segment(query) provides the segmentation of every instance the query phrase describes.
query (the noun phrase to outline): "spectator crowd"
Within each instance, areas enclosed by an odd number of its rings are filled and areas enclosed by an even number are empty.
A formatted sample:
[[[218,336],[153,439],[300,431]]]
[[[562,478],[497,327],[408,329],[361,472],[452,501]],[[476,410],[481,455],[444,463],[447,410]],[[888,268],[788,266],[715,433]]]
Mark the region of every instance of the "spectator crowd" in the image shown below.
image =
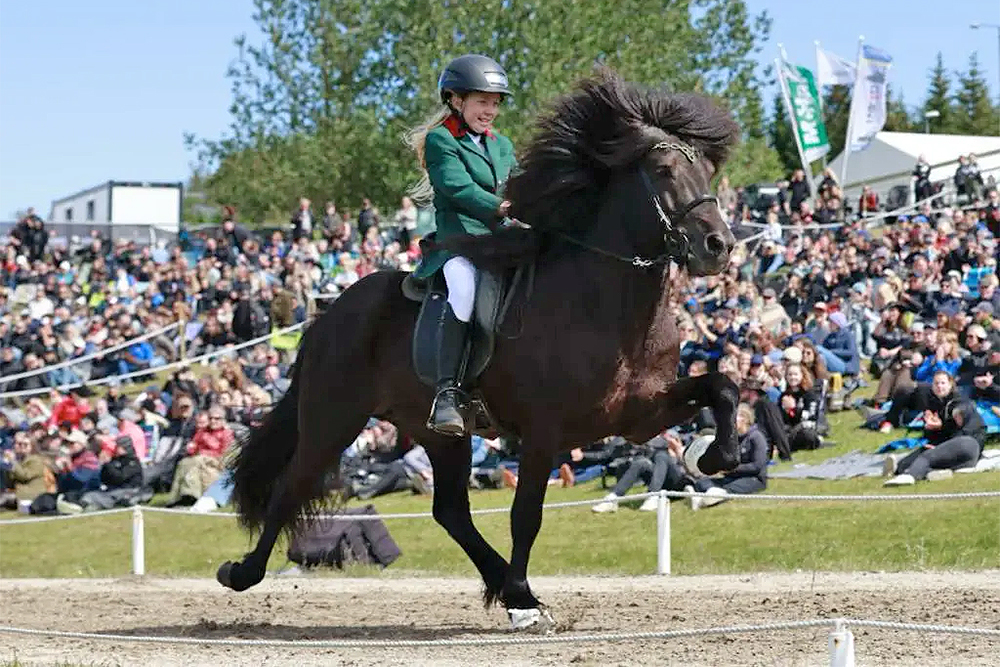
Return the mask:
[[[239,440],[287,390],[301,323],[357,280],[374,271],[414,268],[420,257],[417,208],[404,196],[397,213],[384,219],[367,198],[354,216],[327,201],[320,213],[303,197],[285,228],[262,231],[241,226],[230,207],[217,227],[183,232],[176,242],[144,245],[95,233],[57,240],[31,210],[0,244],[0,503],[36,513],[69,513],[149,501],[155,492],[167,493],[167,504],[208,511],[228,502],[231,486],[225,464]],[[741,449],[739,467],[722,477],[703,477],[692,463],[712,439],[715,425],[708,410],[642,444],[611,437],[572,451],[554,464],[551,484],[567,486],[603,477],[613,489],[594,511],[613,512],[630,488],[703,491],[692,503],[695,509],[766,488],[770,463],[829,445],[828,413],[856,406],[868,427],[887,433],[901,427],[919,427],[924,435],[906,456],[887,457],[888,484],[913,484],[933,473],[977,464],[993,419],[1000,419],[1000,299],[997,265],[1000,203],[995,186],[963,159],[959,199],[930,198],[941,190],[923,181],[921,163],[914,169],[915,189],[929,199],[902,216],[879,217],[884,207],[869,187],[848,207],[833,172],[824,171],[813,194],[801,169],[779,184],[774,198],[750,203],[744,190],[719,182],[720,206],[742,242],[725,273],[703,278],[678,277],[673,296],[682,339],[680,373],[692,376],[719,370],[741,387],[737,423]],[[399,490],[430,494],[434,475],[422,447],[374,418],[347,450],[341,471],[351,495],[364,499]],[[483,489],[517,485],[517,441],[475,438],[470,486]],[[870,383],[873,397],[855,400],[855,392]],[[173,364],[199,355],[213,355],[209,361]]]

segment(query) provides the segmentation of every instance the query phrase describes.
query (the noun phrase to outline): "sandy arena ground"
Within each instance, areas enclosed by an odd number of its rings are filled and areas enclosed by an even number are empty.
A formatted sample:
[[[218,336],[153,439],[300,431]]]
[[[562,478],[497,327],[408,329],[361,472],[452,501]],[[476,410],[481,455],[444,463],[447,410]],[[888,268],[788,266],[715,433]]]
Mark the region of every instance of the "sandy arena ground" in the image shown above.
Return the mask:
[[[270,577],[253,590],[237,595],[208,580],[0,580],[0,624],[36,628],[127,634],[213,638],[300,639],[428,639],[508,636],[505,613],[496,609],[484,612],[474,580],[407,578]],[[551,608],[561,633],[635,632],[835,617],[847,617],[1000,629],[1000,571],[970,573],[818,574],[803,573],[729,576],[604,578],[592,577],[534,578],[534,590]],[[813,628],[737,635],[568,645],[389,649],[286,649],[282,648],[180,646],[0,635],[0,664],[16,657],[24,664],[140,665],[144,667],[184,665],[344,665],[365,666],[435,664],[468,667],[475,665],[754,665],[781,666],[828,665],[828,628]],[[918,665],[983,666],[1000,664],[1000,640],[987,638],[854,628],[858,665]]]

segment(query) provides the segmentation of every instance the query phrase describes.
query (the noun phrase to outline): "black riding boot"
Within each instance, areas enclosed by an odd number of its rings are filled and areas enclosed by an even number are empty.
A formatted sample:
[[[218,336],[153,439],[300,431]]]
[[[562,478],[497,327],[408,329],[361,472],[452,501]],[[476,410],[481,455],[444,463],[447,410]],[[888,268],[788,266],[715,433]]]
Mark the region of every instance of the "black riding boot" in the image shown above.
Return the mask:
[[[437,372],[437,392],[428,423],[428,428],[443,435],[462,436],[466,431],[462,408],[464,401],[462,392],[457,386],[461,379],[459,374],[465,353],[468,324],[457,319],[450,305],[445,303],[438,331]]]

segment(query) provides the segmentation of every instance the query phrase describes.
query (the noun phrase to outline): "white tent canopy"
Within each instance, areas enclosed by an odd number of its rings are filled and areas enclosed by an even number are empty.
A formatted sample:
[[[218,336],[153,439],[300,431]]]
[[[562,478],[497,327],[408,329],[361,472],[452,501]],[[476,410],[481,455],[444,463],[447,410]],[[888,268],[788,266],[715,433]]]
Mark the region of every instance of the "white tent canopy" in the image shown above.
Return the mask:
[[[1000,137],[890,132],[879,132],[865,150],[851,154],[848,164],[844,190],[849,201],[856,201],[864,184],[870,185],[883,199],[892,187],[899,185],[910,187],[912,171],[919,156],[924,155],[932,168],[931,181],[947,180],[950,184],[957,168],[959,156],[975,153],[980,169],[986,176],[988,172],[996,174],[1000,181]],[[839,179],[843,157],[842,153],[828,165]]]

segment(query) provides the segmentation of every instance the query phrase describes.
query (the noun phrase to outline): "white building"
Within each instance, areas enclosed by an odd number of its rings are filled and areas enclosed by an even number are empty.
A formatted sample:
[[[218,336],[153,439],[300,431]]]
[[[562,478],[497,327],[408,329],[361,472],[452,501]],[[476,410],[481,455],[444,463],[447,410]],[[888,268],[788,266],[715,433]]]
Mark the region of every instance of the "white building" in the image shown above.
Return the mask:
[[[177,233],[182,217],[183,183],[164,183],[108,181],[102,184],[54,201],[47,222],[52,223],[85,227],[129,227],[154,227],[159,231]]]
[[[949,188],[957,168],[959,157],[971,153],[977,155],[977,162],[984,177],[994,174],[1000,181],[1000,137],[890,132],[879,132],[865,150],[853,153],[849,157],[846,177],[842,187],[848,200],[855,204],[864,185],[870,185],[884,202],[890,189],[899,186],[910,188],[913,170],[919,156],[924,155],[931,166],[931,182],[947,181]],[[828,165],[840,179],[843,152]]]

